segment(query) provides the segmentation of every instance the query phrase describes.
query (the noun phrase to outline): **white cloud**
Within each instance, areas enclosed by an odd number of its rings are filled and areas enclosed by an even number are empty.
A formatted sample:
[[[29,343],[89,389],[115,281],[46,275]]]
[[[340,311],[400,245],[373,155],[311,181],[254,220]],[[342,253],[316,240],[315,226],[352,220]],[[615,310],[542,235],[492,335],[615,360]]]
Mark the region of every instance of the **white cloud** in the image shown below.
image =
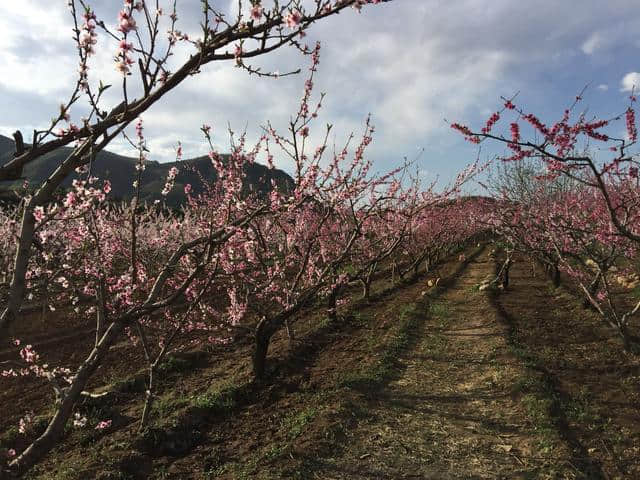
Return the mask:
[[[590,55],[594,53],[598,49],[602,46],[603,40],[601,34],[598,32],[594,32],[596,33],[591,34],[587,40],[582,44],[581,49],[585,54]]]
[[[67,41],[73,34],[65,16],[65,10],[59,5],[52,5],[45,8],[36,1],[25,0],[20,2],[1,2],[0,7],[0,63],[0,85],[16,90],[46,96],[58,91],[68,85],[73,78],[74,65],[70,57],[74,52],[74,46]],[[42,72],[49,72],[44,82]]]
[[[369,112],[377,129],[370,152],[377,160],[379,168],[413,154],[421,147],[428,148],[420,163],[435,173],[464,157],[461,138],[453,133],[443,119],[468,123],[481,121],[500,104],[500,96],[523,92],[519,98],[534,98],[533,111],[556,107],[554,93],[569,99],[575,90],[592,78],[601,78],[600,92],[616,84],[607,76],[587,70],[587,66],[614,59],[616,48],[633,48],[633,26],[640,26],[640,15],[631,0],[611,0],[617,6],[604,13],[596,0],[585,0],[579,11],[570,4],[553,0],[541,0],[534,10],[523,2],[495,0],[488,10],[480,0],[462,0],[445,5],[437,0],[397,0],[366,9],[359,15],[350,10],[318,23],[308,32],[307,43],[322,40],[321,64],[315,80],[316,92],[327,91],[325,106],[311,132],[312,140],[320,137],[321,126],[328,122],[335,125],[330,141],[340,145],[352,130],[358,135]],[[260,126],[270,119],[279,128],[284,130],[302,95],[308,61],[292,50],[282,50],[250,61],[265,69],[283,71],[303,67],[302,75],[275,80],[251,77],[230,62],[211,64],[170,93],[144,115],[145,131],[153,159],[173,160],[176,141],[183,141],[185,156],[202,154],[206,148],[198,128],[205,122],[214,126],[214,142],[223,150],[228,149],[227,122],[239,133],[246,125],[249,145],[261,135]],[[46,123],[69,88],[75,74],[77,60],[71,37],[71,19],[62,1],[43,7],[44,0],[25,0],[21,2],[0,2],[0,71],[14,73],[0,76],[0,103],[5,109],[1,132]],[[121,79],[114,69],[113,60],[116,44],[100,33],[98,54],[91,61],[90,82],[114,83],[103,104],[104,109],[119,102]],[[199,2],[181,2],[179,28],[197,37]],[[98,16],[113,24],[120,4],[93,0]],[[640,74],[632,72],[624,77],[621,88],[628,91],[630,83],[640,84]],[[615,79],[626,71],[612,60],[605,66]],[[182,47],[173,58],[175,64],[191,52]],[[123,141],[111,149],[126,154],[131,154]],[[76,122],[82,114],[82,109],[74,107],[71,115]],[[131,84],[130,98],[140,94]],[[229,0],[230,9],[237,5],[237,0]],[[438,154],[448,161],[438,161]]]
[[[632,91],[635,86],[636,92],[640,87],[640,73],[636,72],[629,72],[622,78],[621,83],[621,91]]]

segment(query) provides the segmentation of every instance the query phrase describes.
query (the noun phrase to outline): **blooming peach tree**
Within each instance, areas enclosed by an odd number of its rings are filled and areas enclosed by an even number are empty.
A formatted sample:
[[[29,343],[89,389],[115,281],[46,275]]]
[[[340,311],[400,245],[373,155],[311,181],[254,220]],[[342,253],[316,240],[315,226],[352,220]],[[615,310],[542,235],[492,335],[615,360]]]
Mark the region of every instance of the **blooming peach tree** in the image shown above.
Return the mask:
[[[514,99],[504,99],[503,107],[492,115],[478,132],[458,123],[450,125],[473,143],[492,141],[505,144],[512,153],[501,160],[508,163],[538,162],[539,167],[523,175],[520,169],[520,182],[504,181],[499,186],[502,209],[494,219],[497,231],[506,236],[512,244],[538,256],[545,264],[553,266],[555,283],[559,282],[561,269],[576,282],[589,304],[618,332],[626,348],[631,349],[631,335],[628,329],[631,318],[640,311],[640,300],[629,303],[616,287],[616,283],[628,284],[631,276],[637,277],[640,242],[640,183],[638,172],[640,161],[636,150],[637,132],[635,113],[636,96],[632,93],[626,111],[609,119],[589,118],[586,112],[576,112],[582,101],[582,92],[558,120],[548,125],[534,115],[517,106]],[[509,117],[509,134],[497,133],[499,122]]]
[[[54,370],[44,366],[36,351],[24,345],[20,366],[5,369],[6,376],[37,375],[54,382],[56,393],[55,411],[44,432],[10,461],[11,471],[23,473],[43,458],[59,440],[87,384],[117,339],[125,332],[139,340],[150,368],[146,413],[153,397],[153,373],[176,334],[199,330],[216,330],[221,317],[239,318],[238,302],[231,293],[228,305],[213,305],[205,300],[215,282],[228,273],[220,265],[231,256],[237,238],[257,217],[288,208],[273,201],[242,200],[237,186],[242,183],[242,166],[253,157],[241,149],[232,153],[233,165],[222,165],[212,153],[221,183],[206,199],[189,202],[193,208],[183,215],[165,215],[139,206],[138,190],[130,206],[118,207],[104,203],[110,191],[109,182],[91,177],[91,167],[97,155],[166,94],[213,62],[230,60],[238,67],[258,76],[278,76],[250,65],[251,59],[288,46],[310,55],[315,51],[300,42],[307,27],[348,7],[359,9],[378,0],[291,0],[284,2],[239,1],[237,13],[227,16],[206,0],[202,2],[201,35],[194,39],[180,31],[175,3],[166,9],[157,2],[125,0],[114,25],[99,17],[86,0],[68,1],[78,59],[78,77],[67,100],[47,128],[34,131],[29,145],[24,144],[21,133],[16,131],[16,153],[0,168],[0,180],[19,179],[25,166],[62,146],[72,146],[69,154],[42,184],[30,186],[34,191],[23,198],[18,211],[2,218],[2,227],[12,240],[2,252],[3,280],[0,338],[8,345],[12,344],[11,329],[19,327],[24,301],[37,294],[48,308],[70,307],[64,313],[95,318],[95,338],[89,354],[79,366]],[[113,48],[116,69],[123,78],[119,86],[107,85],[90,74],[96,50]],[[131,180],[137,190],[147,154],[140,122],[136,124],[136,138],[131,141],[139,150],[138,178]],[[61,199],[55,195],[62,182],[76,170],[81,177]],[[178,170],[170,170],[163,194],[172,190]],[[196,310],[215,316],[208,324],[194,320]],[[119,89],[120,103],[109,106],[106,93]],[[88,112],[79,119],[73,118],[75,110]],[[97,427],[108,428],[110,420],[103,420]],[[190,51],[180,60],[180,51]]]
[[[250,59],[288,46],[310,55],[312,50],[298,41],[313,23],[350,7],[361,9],[365,4],[382,2],[375,0],[325,0],[274,2],[269,6],[260,2],[239,2],[236,15],[227,16],[206,0],[202,2],[201,36],[194,39],[178,30],[178,13],[174,6],[167,11],[155,2],[125,0],[114,28],[110,27],[105,20],[97,18],[94,10],[83,0],[70,0],[69,4],[79,64],[79,74],[68,100],[61,105],[59,112],[46,129],[33,131],[31,146],[25,147],[20,132],[16,132],[17,150],[12,159],[0,167],[0,181],[19,178],[25,166],[46,154],[64,146],[73,145],[73,150],[42,185],[34,186],[35,191],[24,204],[22,214],[8,301],[0,316],[0,335],[7,340],[7,327],[18,318],[25,291],[25,274],[33,246],[36,208],[45,206],[66,177],[79,167],[90,165],[100,151],[167,93],[210,63],[230,60],[250,74],[276,76],[249,64]],[[116,69],[122,74],[121,86],[107,85],[90,75],[91,62],[97,48],[115,48]],[[119,87],[122,101],[116,106],[107,105],[105,91]],[[178,43],[190,47],[191,53],[172,70],[169,65],[176,64]],[[72,121],[72,110],[82,105],[90,111],[78,121]],[[169,31],[165,39],[164,28]]]

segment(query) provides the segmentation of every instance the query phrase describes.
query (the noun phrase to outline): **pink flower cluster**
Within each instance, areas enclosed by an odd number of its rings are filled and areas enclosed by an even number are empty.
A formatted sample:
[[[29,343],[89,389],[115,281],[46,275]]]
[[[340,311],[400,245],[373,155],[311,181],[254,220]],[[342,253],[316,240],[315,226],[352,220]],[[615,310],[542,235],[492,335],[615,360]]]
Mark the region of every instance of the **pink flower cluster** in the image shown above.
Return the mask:
[[[1,371],[0,376],[5,377],[20,377],[33,376],[50,380],[61,378],[65,382],[70,383],[71,379],[71,370],[67,368],[57,367],[51,369],[48,364],[39,364],[40,358],[39,354],[34,350],[33,346],[29,344],[22,348],[19,352],[21,358],[24,363],[24,367],[16,369],[10,369]],[[19,340],[14,340],[14,345],[20,345]]]
[[[472,143],[480,143],[480,138],[476,135],[466,126],[458,123],[451,123],[450,127],[453,129],[458,131],[465,135],[465,140],[466,140]]]
[[[128,42],[124,39],[122,39],[119,44],[119,47],[116,56],[116,68],[122,75],[126,75],[130,73],[130,66],[134,64],[134,61],[131,57],[131,53],[133,49],[133,44]]]
[[[627,133],[628,137],[631,142],[635,142],[637,139],[637,129],[635,119],[635,112],[633,108],[629,107],[625,114]]]
[[[485,126],[481,130],[483,134],[487,134],[491,132],[492,127],[499,121],[500,117],[500,113],[498,112],[494,112],[487,121]]]
[[[250,17],[253,21],[258,22],[261,20],[264,12],[264,10],[260,3],[255,3],[252,7],[250,11]]]
[[[97,430],[102,430],[110,428],[112,425],[112,420],[103,420],[98,423],[95,428]]]
[[[360,12],[363,6],[367,4],[380,4],[382,0],[356,0],[352,7],[353,8]]]
[[[18,428],[19,433],[23,434],[23,435],[27,433],[30,429],[33,424],[34,420],[34,416],[33,412],[30,412],[26,414],[21,418],[20,417]]]
[[[298,10],[291,11],[285,16],[284,21],[287,27],[291,29],[297,28],[300,24],[303,18],[303,14]]]
[[[163,189],[161,193],[163,196],[167,196],[173,188],[175,183],[175,179],[178,173],[179,173],[178,168],[174,166],[175,167],[171,167],[168,173],[164,188]]]
[[[74,415],[73,423],[74,427],[78,428],[82,428],[86,426],[87,422],[87,416],[83,416],[79,413],[77,411]]]
[[[118,30],[124,34],[128,34],[129,32],[137,29],[136,22],[132,15],[132,10],[129,8],[125,8],[118,13]]]
[[[241,44],[240,43],[235,45],[234,51],[234,55],[236,66],[242,66],[243,62],[242,60],[242,56],[244,52]]]
[[[84,14],[84,23],[82,24],[79,36],[79,46],[83,51],[84,55],[88,57],[95,53],[94,46],[97,42],[96,23],[96,17],[94,12],[89,8]]]

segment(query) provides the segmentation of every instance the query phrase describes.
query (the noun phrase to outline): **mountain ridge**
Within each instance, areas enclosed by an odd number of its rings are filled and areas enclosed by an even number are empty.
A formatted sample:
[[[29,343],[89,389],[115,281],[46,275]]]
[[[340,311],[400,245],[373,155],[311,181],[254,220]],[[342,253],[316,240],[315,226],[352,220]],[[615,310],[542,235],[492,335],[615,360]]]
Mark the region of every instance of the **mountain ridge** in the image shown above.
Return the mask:
[[[175,186],[165,199],[168,206],[180,206],[185,202],[184,186],[189,183],[192,187],[192,194],[196,195],[204,190],[203,178],[209,182],[216,182],[216,173],[207,155],[189,159],[164,163],[149,160],[145,164],[145,169],[141,177],[140,186],[141,201],[150,202],[162,199],[161,193],[170,168],[176,166],[179,172],[175,180]],[[131,199],[134,193],[133,183],[137,175],[136,169],[137,159],[117,154],[104,150],[97,154],[92,169],[93,175],[101,179],[107,179],[111,182],[112,190],[110,196],[114,201]],[[246,175],[244,187],[247,193],[254,192],[262,195],[272,191],[272,179],[279,188],[286,190],[292,189],[293,179],[285,172],[278,169],[271,169],[259,163],[246,164],[245,171]],[[71,147],[62,147],[45,155],[24,167],[23,178],[31,184],[41,184],[71,151]],[[15,141],[0,134],[0,164],[4,164],[12,158],[15,148]],[[11,191],[22,186],[23,179],[9,182],[0,182],[0,197],[8,199],[12,196]],[[74,173],[65,179],[61,187],[65,189],[70,188],[74,179],[79,175]]]

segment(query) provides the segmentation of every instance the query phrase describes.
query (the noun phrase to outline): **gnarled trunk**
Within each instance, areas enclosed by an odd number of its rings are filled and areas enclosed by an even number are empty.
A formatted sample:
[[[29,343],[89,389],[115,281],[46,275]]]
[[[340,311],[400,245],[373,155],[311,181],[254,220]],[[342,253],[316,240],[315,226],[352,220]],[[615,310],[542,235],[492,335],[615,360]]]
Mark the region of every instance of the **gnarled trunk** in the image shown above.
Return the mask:
[[[124,323],[111,323],[100,341],[95,347],[78,370],[71,385],[59,404],[53,417],[44,433],[39,437],[20,455],[9,464],[10,468],[20,474],[24,472],[40,461],[57,443],[64,432],[64,427],[72,414],[76,403],[90,378],[101,363],[111,347],[124,328]]]
[[[507,289],[509,285],[509,278],[510,268],[512,264],[512,261],[510,257],[506,260],[503,273],[502,285],[504,289]]]
[[[556,262],[553,266],[553,283],[554,287],[559,287],[561,283],[560,269],[557,263]]]
[[[338,318],[337,313],[337,300],[339,293],[340,288],[334,288],[331,292],[328,297],[327,304],[327,316],[330,322],[337,322]]]
[[[264,378],[266,367],[266,361],[271,335],[272,337],[272,331],[269,320],[265,317],[263,317],[256,327],[255,334],[255,343],[252,363],[253,361],[253,369],[254,377],[258,379]]]
[[[362,295],[362,299],[368,302],[370,301],[371,281],[368,277],[367,279],[363,280],[361,280],[363,287]]]
[[[587,289],[589,295],[593,297],[597,290],[602,276],[602,272],[600,270]],[[594,309],[592,304],[588,297],[583,300],[583,308]]]
[[[141,432],[147,427],[149,420],[152,407],[155,399],[155,395],[154,391],[155,387],[155,383],[154,379],[156,367],[156,362],[150,366],[149,370],[148,381],[148,387],[146,393],[145,402],[142,415],[140,422],[139,431]]]
[[[289,345],[290,345],[294,342],[295,338],[295,330],[293,329],[293,325],[287,320],[285,320],[285,325],[287,336],[289,340]]]

